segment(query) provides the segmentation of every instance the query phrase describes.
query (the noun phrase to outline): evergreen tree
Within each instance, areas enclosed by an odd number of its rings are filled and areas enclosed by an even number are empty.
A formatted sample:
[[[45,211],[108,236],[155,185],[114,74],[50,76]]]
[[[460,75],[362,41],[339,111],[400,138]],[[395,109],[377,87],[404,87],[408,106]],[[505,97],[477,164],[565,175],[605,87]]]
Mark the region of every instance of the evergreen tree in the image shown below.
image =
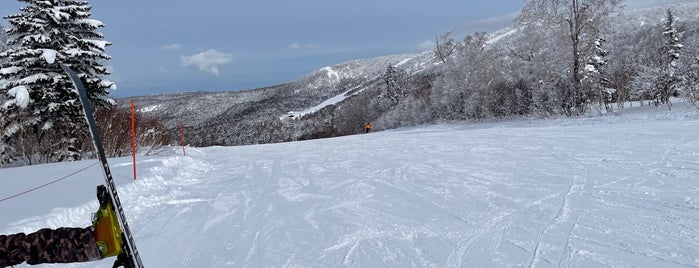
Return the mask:
[[[8,40],[7,33],[4,26],[0,23],[0,52],[5,52],[3,51],[7,50],[7,42]]]
[[[0,122],[4,131],[1,136],[9,145],[6,149],[15,150],[14,155],[22,152],[16,152],[21,146],[17,141],[28,140],[17,136],[23,133],[34,137],[30,140],[41,140],[46,142],[46,148],[42,148],[48,161],[66,161],[81,159],[80,142],[87,137],[80,102],[71,82],[61,69],[58,63],[71,67],[84,81],[90,100],[99,108],[112,102],[106,98],[109,89],[115,88],[115,84],[103,78],[109,73],[102,63],[110,58],[104,51],[109,44],[97,30],[105,25],[101,22],[90,18],[91,7],[87,2],[71,0],[18,0],[28,5],[20,9],[21,13],[5,17],[10,23],[8,43],[9,49],[0,54],[0,94],[7,98],[0,106],[1,117]]]
[[[10,158],[9,153],[10,155],[10,148],[3,138],[2,132],[0,132],[0,166],[1,166],[9,162]],[[4,52],[7,48],[7,34],[4,27],[0,22],[0,53]],[[6,97],[0,94],[0,106],[6,102]],[[1,123],[2,116],[0,113],[0,121]],[[2,63],[2,59],[0,59],[0,64]]]
[[[680,52],[683,46],[680,42],[680,35],[677,29],[676,24],[676,19],[669,8],[667,11],[667,17],[665,23],[665,30],[662,34],[667,37],[666,45],[668,66],[674,66],[676,61],[680,58]]]
[[[607,40],[600,38],[594,43],[594,52],[590,58],[588,59],[584,69],[585,73],[584,79],[587,83],[589,90],[586,97],[591,101],[596,100],[608,110],[611,108],[608,104],[611,100],[612,92],[608,89],[609,81],[606,76],[605,66],[608,60],[607,59],[608,51],[603,47],[603,43]]]
[[[676,75],[677,69],[677,62],[680,57],[680,52],[683,46],[680,42],[680,35],[676,26],[676,20],[671,11],[668,8],[663,35],[666,37],[664,49],[665,52],[664,61],[661,67],[662,72],[658,82],[658,87],[656,95],[656,102],[667,104],[668,108],[672,108],[670,97],[675,94],[676,87],[682,80]]]
[[[390,63],[386,71],[383,76],[385,82],[387,87],[387,93],[388,97],[392,100],[394,104],[398,103],[403,94],[401,86],[399,84],[399,78],[400,80],[399,74],[395,67]]]
[[[599,75],[602,71],[602,67],[606,65],[607,61],[606,57],[608,53],[608,51],[604,49],[603,44],[606,41],[600,37],[594,44],[594,51],[593,55],[589,58],[585,67],[585,71],[588,73],[586,78],[590,78],[590,77]]]
[[[568,26],[568,34],[570,38],[573,58],[572,65],[572,84],[574,92],[574,105],[578,110],[579,113],[584,113],[587,105],[590,101],[590,97],[583,88],[583,79],[585,74],[584,65],[586,47],[590,46],[594,46],[596,42],[587,38],[597,36],[599,32],[604,20],[614,8],[619,5],[620,0],[573,0],[570,4],[570,10],[566,19]]]

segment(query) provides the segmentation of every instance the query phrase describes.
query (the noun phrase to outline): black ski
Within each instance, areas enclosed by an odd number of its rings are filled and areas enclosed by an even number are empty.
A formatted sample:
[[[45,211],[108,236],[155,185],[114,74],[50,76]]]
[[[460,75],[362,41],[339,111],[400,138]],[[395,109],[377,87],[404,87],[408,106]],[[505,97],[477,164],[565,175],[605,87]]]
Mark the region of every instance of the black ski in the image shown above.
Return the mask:
[[[67,66],[61,65],[61,67],[68,75],[80,96],[85,118],[88,123],[94,146],[97,152],[105,178],[106,186],[108,192],[117,210],[119,223],[123,233],[122,238],[124,241],[123,246],[123,250],[126,254],[127,260],[120,260],[122,265],[126,267],[133,266],[133,268],[140,268],[144,267],[141,260],[128,224],[112,177],[99,133],[95,121],[93,114],[93,109],[91,103],[88,98],[83,84],[77,74]]]

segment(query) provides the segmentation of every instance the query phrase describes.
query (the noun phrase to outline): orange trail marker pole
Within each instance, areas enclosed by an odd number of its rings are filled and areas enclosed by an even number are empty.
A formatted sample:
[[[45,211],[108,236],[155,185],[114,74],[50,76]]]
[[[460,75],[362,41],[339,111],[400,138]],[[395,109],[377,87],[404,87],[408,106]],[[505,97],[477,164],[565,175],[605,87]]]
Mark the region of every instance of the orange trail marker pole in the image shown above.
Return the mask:
[[[135,128],[135,107],[134,100],[130,100],[131,112],[131,123],[132,143],[132,150],[133,166],[133,170],[134,180],[136,180],[136,175],[137,177],[136,170],[136,149]]]
[[[186,156],[185,146],[185,142],[183,132],[183,128],[181,120],[178,120],[178,123],[180,132],[182,148],[183,151],[183,155]]]

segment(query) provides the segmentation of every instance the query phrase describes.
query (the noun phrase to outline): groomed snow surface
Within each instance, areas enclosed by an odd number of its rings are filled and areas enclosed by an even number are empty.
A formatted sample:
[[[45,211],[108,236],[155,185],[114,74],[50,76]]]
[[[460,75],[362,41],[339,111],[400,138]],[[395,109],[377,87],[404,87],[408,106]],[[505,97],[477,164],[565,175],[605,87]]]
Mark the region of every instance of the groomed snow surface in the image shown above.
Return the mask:
[[[672,112],[663,107],[629,108],[619,113],[596,117],[471,124],[441,124],[329,139],[268,145],[232,147],[187,148],[187,156],[176,155],[153,157],[138,157],[138,180],[133,182],[130,158],[110,159],[124,207],[146,267],[699,267],[699,113],[695,108],[676,106]],[[0,233],[29,232],[45,227],[86,226],[97,207],[94,187],[103,182],[95,160],[0,170],[0,199],[87,168],[82,172],[41,189],[0,203]],[[111,267],[114,258],[93,263],[51,266],[56,267]]]

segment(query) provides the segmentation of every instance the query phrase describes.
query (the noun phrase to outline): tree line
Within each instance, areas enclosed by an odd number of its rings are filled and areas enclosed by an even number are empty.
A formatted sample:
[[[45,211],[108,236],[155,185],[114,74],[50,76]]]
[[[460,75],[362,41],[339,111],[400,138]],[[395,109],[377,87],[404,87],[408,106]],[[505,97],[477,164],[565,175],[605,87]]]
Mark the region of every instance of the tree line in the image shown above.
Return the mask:
[[[448,120],[475,120],[532,116],[542,117],[561,116],[577,116],[591,113],[602,114],[635,102],[639,105],[663,105],[672,110],[672,98],[683,98],[694,105],[699,98],[699,49],[697,45],[699,21],[680,22],[671,9],[666,10],[662,20],[640,26],[625,16],[619,0],[529,0],[510,28],[496,35],[477,32],[457,41],[449,31],[436,37],[433,55],[437,66],[422,74],[409,76],[393,66],[388,66],[377,98],[370,98],[354,112],[367,114],[364,120],[378,121],[376,127],[388,128]],[[382,96],[390,101],[381,101]],[[354,132],[362,131],[355,127]]]
[[[643,27],[639,30],[626,28],[615,28],[615,21],[609,17],[620,13],[618,0],[563,1],[558,0],[529,0],[512,27],[508,41],[491,44],[483,32],[470,35],[460,42],[452,39],[449,33],[438,36],[434,50],[435,57],[442,63],[434,83],[432,105],[435,116],[447,119],[476,119],[525,115],[534,113],[544,116],[556,115],[577,116],[596,110],[602,112],[613,109],[611,102],[621,107],[628,101],[645,102],[672,107],[671,97],[684,97],[693,104],[697,101],[697,49],[686,50],[682,44],[681,32],[688,27],[678,23],[672,11],[668,9],[663,23]],[[697,37],[694,33],[687,42],[695,45]]]

